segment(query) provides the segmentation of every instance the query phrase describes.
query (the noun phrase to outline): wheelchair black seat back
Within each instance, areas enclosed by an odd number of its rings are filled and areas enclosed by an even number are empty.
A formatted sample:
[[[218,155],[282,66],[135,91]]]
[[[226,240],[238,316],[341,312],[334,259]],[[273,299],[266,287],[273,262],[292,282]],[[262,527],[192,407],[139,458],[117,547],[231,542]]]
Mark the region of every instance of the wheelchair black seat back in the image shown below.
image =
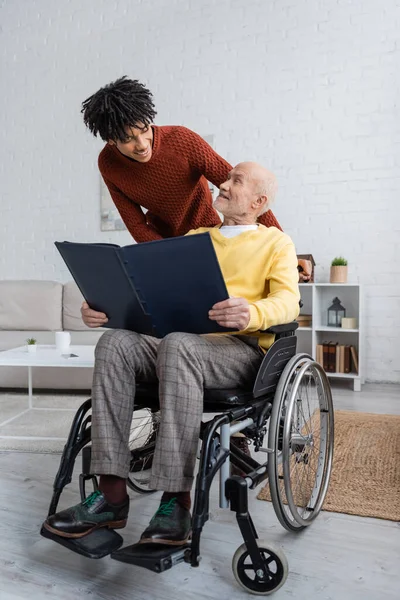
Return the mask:
[[[191,542],[182,547],[135,544],[122,548],[123,538],[114,531],[99,529],[79,540],[62,538],[42,528],[41,534],[89,558],[100,558],[110,554],[113,559],[161,572],[182,561],[198,567],[200,556],[200,539],[203,527],[209,517],[209,493],[212,482],[218,471],[220,483],[220,507],[233,510],[245,542],[237,550],[233,558],[232,567],[237,582],[249,592],[268,595],[283,585],[288,573],[287,560],[280,550],[259,539],[248,509],[248,491],[268,479],[271,499],[279,522],[290,531],[299,532],[311,523],[320,511],[328,488],[333,454],[333,411],[330,387],[324,371],[309,355],[296,353],[296,322],[285,325],[271,328],[268,332],[275,334],[275,341],[265,355],[252,389],[204,390],[204,413],[218,413],[201,426],[201,451],[194,495]],[[159,419],[158,387],[138,382],[130,438],[131,460],[128,484],[133,490],[142,494],[154,492],[149,486],[151,466],[156,443]],[[56,512],[62,489],[71,481],[76,458],[82,450],[82,472],[79,478],[81,499],[86,499],[86,485],[89,480],[97,490],[97,478],[90,472],[91,400],[86,400],[75,416],[54,483],[49,515]],[[230,438],[239,432],[243,433],[251,445],[250,455],[242,451]],[[243,475],[230,475],[231,462]]]

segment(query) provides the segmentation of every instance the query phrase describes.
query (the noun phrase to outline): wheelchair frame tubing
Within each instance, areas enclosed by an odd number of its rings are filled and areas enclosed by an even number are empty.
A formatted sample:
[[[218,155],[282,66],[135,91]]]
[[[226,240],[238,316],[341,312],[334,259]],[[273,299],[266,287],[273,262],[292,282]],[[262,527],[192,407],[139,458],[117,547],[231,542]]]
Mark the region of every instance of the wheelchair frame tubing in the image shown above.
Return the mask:
[[[248,510],[248,488],[247,481],[242,477],[234,475],[227,480],[225,493],[230,501],[230,506],[232,511],[236,512],[236,518],[247,549],[251,558],[253,567],[255,571],[261,570],[267,578],[268,573],[259,549],[257,543],[258,535],[251,517]]]
[[[190,558],[191,566],[198,566],[200,555],[200,540],[202,529],[209,516],[209,492],[211,484],[215,475],[223,464],[231,454],[230,450],[219,447],[217,454],[213,455],[214,450],[213,441],[220,435],[216,432],[222,425],[231,423],[231,422],[248,416],[256,410],[254,406],[250,405],[237,408],[218,416],[206,423],[202,431],[202,445],[199,469],[196,481],[194,503],[192,517],[192,536]],[[239,463],[244,466],[246,470],[251,471],[255,464],[252,464],[251,467],[239,458]],[[237,453],[245,458],[247,456],[238,450]],[[252,463],[259,464],[251,458]]]
[[[76,458],[81,449],[91,441],[91,428],[87,426],[91,417],[84,419],[85,415],[91,410],[91,398],[84,402],[75,415],[67,441],[64,447],[58,471],[53,484],[53,495],[50,504],[48,514],[49,516],[55,513],[57,508],[60,496],[64,488],[71,480]]]
[[[90,474],[91,456],[91,446],[86,446],[82,448],[82,472],[79,476],[79,487],[81,499],[82,503],[87,497],[86,490],[86,481],[92,481],[93,491],[98,491],[98,480],[96,475]]]
[[[220,467],[229,455],[229,451],[220,448],[216,457],[211,456],[213,450],[212,445],[218,428],[223,424],[230,422],[229,414],[226,413],[214,418],[205,425],[203,432],[203,442],[201,452],[199,469],[196,481],[195,494],[192,518],[192,536],[190,556],[190,562],[192,567],[199,566],[200,550],[200,540],[202,529],[209,516],[209,490],[214,477]],[[210,467],[210,460],[212,463]]]

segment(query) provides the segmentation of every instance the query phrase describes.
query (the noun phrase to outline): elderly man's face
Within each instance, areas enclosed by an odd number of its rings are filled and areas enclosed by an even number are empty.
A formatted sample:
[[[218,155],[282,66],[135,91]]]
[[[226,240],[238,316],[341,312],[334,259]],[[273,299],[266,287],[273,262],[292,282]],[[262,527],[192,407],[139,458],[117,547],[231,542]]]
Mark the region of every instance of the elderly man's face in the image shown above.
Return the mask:
[[[227,181],[220,186],[219,194],[214,203],[214,207],[225,216],[234,217],[242,217],[249,213],[252,204],[259,195],[257,184],[260,184],[253,176],[252,169],[245,164],[239,164],[229,173]]]

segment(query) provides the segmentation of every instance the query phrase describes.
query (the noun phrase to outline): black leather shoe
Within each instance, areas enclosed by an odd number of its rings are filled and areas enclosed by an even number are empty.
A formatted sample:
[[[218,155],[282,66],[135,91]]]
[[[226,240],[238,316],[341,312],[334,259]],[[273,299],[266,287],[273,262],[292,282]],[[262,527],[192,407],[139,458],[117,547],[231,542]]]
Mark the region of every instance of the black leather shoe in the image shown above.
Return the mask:
[[[129,510],[129,495],[123,503],[116,505],[108,503],[101,491],[95,491],[87,497],[85,501],[72,507],[48,517],[43,525],[47,530],[57,535],[68,538],[79,538],[87,535],[99,528],[104,527],[112,529],[117,529],[125,527]]]
[[[167,502],[161,502],[159,508],[151,520],[149,525],[141,536],[140,543],[152,543],[172,545],[183,545],[188,541],[191,531],[191,518],[190,511],[181,506],[175,497]]]

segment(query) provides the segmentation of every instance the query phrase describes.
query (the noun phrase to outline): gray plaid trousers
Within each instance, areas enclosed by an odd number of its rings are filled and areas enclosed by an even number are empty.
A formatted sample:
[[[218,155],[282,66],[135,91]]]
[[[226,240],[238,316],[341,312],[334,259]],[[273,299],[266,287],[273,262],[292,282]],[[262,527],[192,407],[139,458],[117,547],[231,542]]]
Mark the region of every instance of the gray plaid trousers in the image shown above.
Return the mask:
[[[161,418],[150,482],[151,488],[170,492],[189,491],[192,486],[203,407],[203,388],[231,388],[251,385],[255,378],[263,356],[254,339],[228,335],[199,335],[183,333],[171,333],[162,340],[124,330],[109,330],[100,338],[95,351],[95,363],[92,392],[92,454],[91,469],[93,473],[128,478],[130,455],[128,443],[134,403],[136,381],[145,382],[159,381],[159,391]]]

